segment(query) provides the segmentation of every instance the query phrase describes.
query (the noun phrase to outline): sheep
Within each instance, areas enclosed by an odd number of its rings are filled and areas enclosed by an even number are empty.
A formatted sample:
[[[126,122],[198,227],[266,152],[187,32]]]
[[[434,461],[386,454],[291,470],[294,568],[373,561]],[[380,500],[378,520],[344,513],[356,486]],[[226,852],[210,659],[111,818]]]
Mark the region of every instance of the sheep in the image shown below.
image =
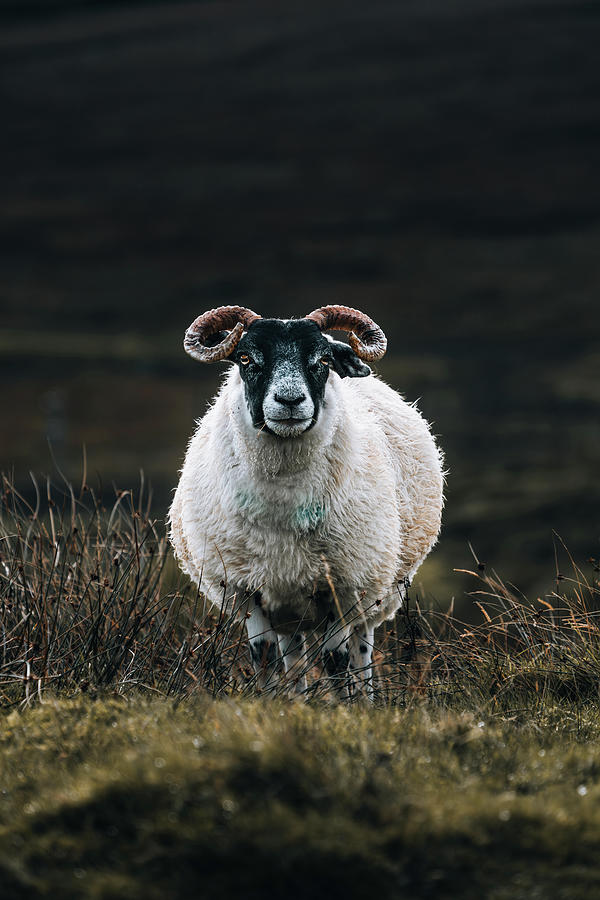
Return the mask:
[[[443,503],[443,456],[420,412],[373,373],[367,363],[382,358],[388,345],[382,329],[365,314],[343,306],[324,306],[302,319],[264,319],[247,308],[233,306],[214,309],[198,317],[187,330],[183,346],[197,361],[208,362],[229,359],[232,365],[219,392],[191,439],[169,514],[169,535],[180,565],[210,601],[228,614],[245,620],[257,682],[263,688],[276,683],[281,662],[297,692],[306,691],[306,635],[318,636],[325,673],[342,691],[373,695],[372,666],[374,628],[400,608],[413,575],[438,539]],[[349,332],[349,345],[324,333],[333,330]]]

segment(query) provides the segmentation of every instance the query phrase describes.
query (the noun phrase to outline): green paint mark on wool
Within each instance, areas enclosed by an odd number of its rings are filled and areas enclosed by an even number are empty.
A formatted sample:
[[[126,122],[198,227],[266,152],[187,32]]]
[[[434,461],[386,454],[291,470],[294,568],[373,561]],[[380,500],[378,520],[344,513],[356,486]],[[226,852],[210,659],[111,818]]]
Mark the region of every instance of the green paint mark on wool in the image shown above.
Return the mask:
[[[262,499],[248,491],[239,490],[236,494],[236,500],[239,510],[252,518],[262,515],[266,510],[266,506]]]
[[[269,507],[264,499],[247,490],[240,490],[236,492],[235,499],[239,512],[252,521],[264,519],[279,523],[285,530],[286,527],[305,532],[315,530],[324,520],[326,516],[326,509],[323,502],[317,501],[304,503],[299,506],[285,508],[285,503],[279,507]]]
[[[317,501],[299,506],[295,511],[294,520],[295,525],[301,530],[307,531],[316,529],[324,520],[326,515],[326,511],[323,503]]]

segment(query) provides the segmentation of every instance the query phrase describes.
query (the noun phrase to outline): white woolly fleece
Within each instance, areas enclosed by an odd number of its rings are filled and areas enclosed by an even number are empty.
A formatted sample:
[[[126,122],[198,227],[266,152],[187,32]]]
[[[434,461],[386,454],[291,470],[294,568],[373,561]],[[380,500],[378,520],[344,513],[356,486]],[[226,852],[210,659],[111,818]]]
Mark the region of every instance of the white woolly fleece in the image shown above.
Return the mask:
[[[322,620],[323,608],[318,605],[319,593],[332,597],[328,585],[332,582],[342,614],[360,603],[370,626],[394,614],[403,599],[402,583],[412,578],[438,537],[443,503],[443,458],[421,413],[376,376],[342,379],[331,371],[317,425],[300,436],[283,439],[254,429],[245,403],[243,384],[236,366],[232,366],[213,405],[200,422],[190,442],[170,512],[170,537],[182,567],[213,603],[235,615],[250,591],[261,591],[263,609],[278,632],[291,633],[301,620],[309,627]]]

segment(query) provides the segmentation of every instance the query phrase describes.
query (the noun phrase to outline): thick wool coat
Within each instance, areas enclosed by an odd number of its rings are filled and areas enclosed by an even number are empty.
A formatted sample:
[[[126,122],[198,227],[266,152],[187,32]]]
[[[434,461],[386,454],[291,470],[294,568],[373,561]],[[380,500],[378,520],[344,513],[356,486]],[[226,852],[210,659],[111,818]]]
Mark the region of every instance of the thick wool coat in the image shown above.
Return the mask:
[[[318,423],[298,438],[282,439],[255,428],[249,418],[238,368],[233,365],[212,407],[201,420],[190,442],[170,512],[170,537],[180,564],[210,601],[230,614],[242,614],[248,593],[260,592],[262,608],[280,633],[316,626],[328,612],[345,614],[358,606],[371,626],[394,614],[403,600],[403,585],[410,581],[438,538],[443,502],[443,459],[428,425],[417,409],[376,376],[343,379],[331,371]]]

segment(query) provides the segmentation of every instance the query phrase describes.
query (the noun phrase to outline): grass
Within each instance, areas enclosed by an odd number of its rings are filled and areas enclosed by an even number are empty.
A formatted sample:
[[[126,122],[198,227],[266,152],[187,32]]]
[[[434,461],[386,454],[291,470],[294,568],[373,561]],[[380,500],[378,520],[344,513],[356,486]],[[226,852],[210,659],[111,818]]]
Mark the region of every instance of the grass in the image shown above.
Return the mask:
[[[553,595],[530,603],[475,561],[471,599],[478,620],[463,623],[449,611],[426,609],[413,595],[408,608],[379,630],[375,663],[378,689],[375,704],[337,704],[309,658],[306,663],[314,686],[307,702],[289,700],[285,681],[276,697],[258,693],[240,627],[204,609],[201,594],[180,580],[146,492],[118,492],[109,503],[89,488],[84,477],[80,487],[35,484],[38,502],[30,506],[5,478],[0,517],[0,763],[0,896],[9,897],[169,898],[234,896],[345,897],[375,894],[380,898],[586,897],[600,888],[597,848],[600,837],[600,651],[598,561],[557,572]]]
[[[255,683],[242,627],[206,607],[201,594],[177,573],[162,524],[151,517],[151,499],[142,482],[138,491],[114,491],[109,502],[89,487],[84,473],[80,487],[34,482],[36,503],[27,503],[8,478],[3,477],[0,509],[0,703],[9,706],[41,699],[45,692],[95,692],[110,689],[122,695],[134,689],[180,699],[205,691],[212,696],[234,696],[254,693]],[[448,610],[425,609],[413,595],[395,621],[380,627],[374,659],[378,701],[388,705],[404,704],[415,693],[437,704],[494,702],[500,709],[525,697],[582,700],[597,696],[600,653],[598,560],[589,560],[587,574],[569,559],[572,575],[556,572],[556,589],[549,597],[530,604],[481,564],[467,575],[473,580],[472,607],[481,613],[479,622],[465,624]],[[312,653],[304,660],[313,698],[327,698],[327,686],[317,681],[318,641],[307,641]]]
[[[54,699],[3,715],[1,744],[3,799],[0,811],[0,879],[3,897],[66,897],[131,898],[265,896],[301,898],[362,896],[393,897],[588,897],[600,884],[597,849],[600,838],[600,719],[596,705],[550,704],[504,717],[484,711],[450,711],[415,702],[408,708],[385,709],[288,703],[280,700],[198,698],[179,705],[160,698]]]

